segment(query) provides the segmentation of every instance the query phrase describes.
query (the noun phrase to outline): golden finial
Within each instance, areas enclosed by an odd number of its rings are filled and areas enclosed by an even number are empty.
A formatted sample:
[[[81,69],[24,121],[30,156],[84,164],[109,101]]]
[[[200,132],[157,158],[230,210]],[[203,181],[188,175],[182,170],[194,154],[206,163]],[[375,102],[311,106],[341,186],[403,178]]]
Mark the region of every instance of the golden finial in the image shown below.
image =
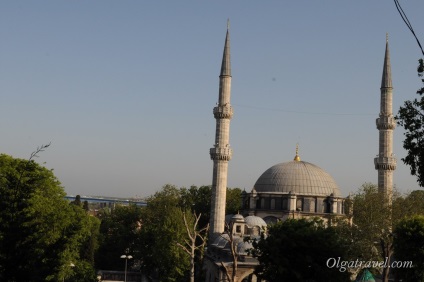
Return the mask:
[[[300,161],[300,158],[298,152],[299,148],[299,144],[297,142],[296,147],[296,154],[294,158],[294,161]]]

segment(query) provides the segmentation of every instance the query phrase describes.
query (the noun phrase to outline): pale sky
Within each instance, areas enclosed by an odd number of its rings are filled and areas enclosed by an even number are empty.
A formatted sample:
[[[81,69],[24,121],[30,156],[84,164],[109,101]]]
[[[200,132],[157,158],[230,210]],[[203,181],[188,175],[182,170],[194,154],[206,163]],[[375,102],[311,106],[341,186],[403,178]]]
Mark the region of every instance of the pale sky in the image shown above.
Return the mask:
[[[36,160],[53,170],[69,194],[139,197],[149,196],[167,183],[179,186],[210,185],[212,181],[212,164],[208,150],[214,144],[215,125],[212,110],[218,100],[219,76],[227,22],[230,17],[231,56],[233,77],[231,103],[234,108],[230,137],[234,153],[229,165],[228,186],[250,190],[259,176],[272,165],[292,160],[299,142],[301,159],[316,164],[333,176],[345,197],[366,182],[377,183],[377,172],[372,161],[378,152],[378,131],[374,123],[379,113],[380,91],[386,36],[388,31],[393,78],[395,114],[406,99],[413,99],[421,85],[416,69],[421,54],[415,41],[398,14],[393,1],[382,0],[264,1],[124,1],[93,0],[86,1],[0,1],[0,125],[1,131],[0,152],[25,159],[40,145],[52,142],[51,146]],[[398,159],[398,167],[393,177],[398,189],[403,192],[419,189],[415,179],[400,159],[407,154],[402,147],[403,131],[398,126],[394,133],[394,152]],[[401,2],[419,38],[424,42],[424,1],[410,0]]]

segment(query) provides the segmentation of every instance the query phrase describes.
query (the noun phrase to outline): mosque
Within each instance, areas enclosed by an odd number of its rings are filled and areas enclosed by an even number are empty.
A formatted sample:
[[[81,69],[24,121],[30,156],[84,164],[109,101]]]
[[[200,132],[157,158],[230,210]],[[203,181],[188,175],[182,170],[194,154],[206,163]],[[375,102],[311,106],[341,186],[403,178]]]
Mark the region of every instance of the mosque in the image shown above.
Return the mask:
[[[220,75],[218,105],[212,110],[216,121],[216,131],[214,147],[210,149],[210,156],[213,161],[213,172],[210,229],[208,246],[205,256],[206,281],[231,281],[235,272],[234,281],[251,282],[259,281],[253,272],[258,261],[248,254],[248,249],[253,247],[250,243],[242,240],[247,236],[259,239],[262,232],[266,232],[267,225],[291,218],[297,219],[312,217],[319,217],[329,224],[335,218],[345,216],[345,199],[341,194],[339,187],[331,175],[317,165],[301,160],[297,146],[295,155],[293,160],[273,165],[261,174],[250,192],[243,191],[242,196],[242,209],[239,214],[226,216],[225,211],[228,165],[233,153],[229,144],[230,122],[233,115],[233,109],[230,104],[231,84],[230,39],[228,26],[227,29]],[[392,87],[390,59],[387,35],[386,46],[381,86],[380,113],[376,121],[376,125],[379,132],[379,153],[374,160],[375,169],[378,170],[378,190],[391,198],[393,183],[393,173],[396,168],[396,160],[393,155],[393,131],[395,127],[395,122],[392,111]]]

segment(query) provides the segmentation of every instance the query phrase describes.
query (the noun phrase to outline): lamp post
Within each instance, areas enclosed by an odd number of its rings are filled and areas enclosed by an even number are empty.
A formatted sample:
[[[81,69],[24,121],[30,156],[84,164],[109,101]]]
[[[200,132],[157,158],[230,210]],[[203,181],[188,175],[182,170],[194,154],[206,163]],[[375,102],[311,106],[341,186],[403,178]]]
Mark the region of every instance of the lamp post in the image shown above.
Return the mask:
[[[125,259],[125,273],[124,271],[125,275],[124,273],[125,276],[124,281],[126,282],[127,280],[127,263],[128,259],[132,259],[133,257],[130,255],[121,255],[121,258],[124,259]]]

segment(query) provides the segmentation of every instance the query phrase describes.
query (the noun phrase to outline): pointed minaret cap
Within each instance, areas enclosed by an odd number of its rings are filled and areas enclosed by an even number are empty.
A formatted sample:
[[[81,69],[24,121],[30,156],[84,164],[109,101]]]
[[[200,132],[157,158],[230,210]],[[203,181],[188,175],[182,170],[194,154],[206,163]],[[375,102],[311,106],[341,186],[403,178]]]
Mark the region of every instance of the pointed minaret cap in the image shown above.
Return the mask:
[[[384,64],[382,77],[381,88],[392,88],[391,68],[390,59],[389,49],[388,42],[388,33],[386,33],[386,46]]]
[[[294,161],[300,161],[301,160],[298,153],[299,146],[300,145],[296,144],[296,154],[294,158]]]
[[[229,27],[229,18],[227,21],[227,31],[226,36],[224,49],[220,76],[231,76],[231,71],[230,52],[230,46]]]

